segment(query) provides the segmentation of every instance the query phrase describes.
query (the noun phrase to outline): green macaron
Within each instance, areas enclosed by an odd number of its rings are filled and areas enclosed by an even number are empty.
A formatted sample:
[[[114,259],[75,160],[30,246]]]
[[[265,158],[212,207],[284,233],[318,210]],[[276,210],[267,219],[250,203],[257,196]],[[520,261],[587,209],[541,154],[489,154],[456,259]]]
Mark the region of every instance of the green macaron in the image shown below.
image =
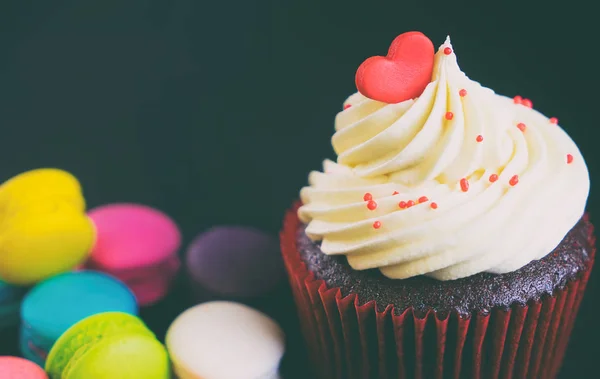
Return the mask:
[[[123,312],[105,312],[85,318],[68,329],[55,343],[49,353],[45,368],[51,379],[169,379],[170,371],[168,356],[165,348],[138,317]]]

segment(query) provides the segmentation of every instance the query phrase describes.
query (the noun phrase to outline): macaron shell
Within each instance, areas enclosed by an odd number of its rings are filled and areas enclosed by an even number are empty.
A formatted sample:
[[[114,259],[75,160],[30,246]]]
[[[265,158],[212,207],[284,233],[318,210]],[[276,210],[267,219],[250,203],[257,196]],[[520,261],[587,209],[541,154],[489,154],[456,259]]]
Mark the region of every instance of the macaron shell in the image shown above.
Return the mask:
[[[0,256],[3,263],[0,267],[0,277],[9,284],[22,285],[30,285],[54,275],[68,271],[86,259],[95,239],[95,228],[87,216],[66,203],[58,202],[51,205],[56,207],[50,212],[30,215],[25,212],[16,214],[4,220],[0,232]]]
[[[48,377],[43,369],[42,369],[34,363],[20,357],[4,356],[0,356],[0,379],[48,379]]]
[[[90,347],[74,361],[64,373],[61,379],[155,379],[168,379],[170,375],[169,359],[165,347],[157,340],[146,335],[134,334],[120,334],[104,338]]]
[[[28,171],[15,176],[0,185],[0,213],[6,212],[6,207],[17,202],[24,204],[36,198],[51,196],[64,199],[72,203],[78,210],[85,211],[85,201],[82,195],[81,185],[75,176],[63,170],[50,168],[42,168]]]
[[[59,377],[74,355],[83,346],[87,344],[92,344],[108,336],[125,333],[132,333],[149,337],[154,338],[154,334],[150,331],[138,317],[126,313],[118,312],[105,312],[88,317],[75,324],[64,333],[57,340],[49,353],[46,363],[46,371],[53,377]]]
[[[90,210],[88,214],[95,224],[98,234],[97,241],[92,251],[91,258],[100,265],[109,270],[119,270],[151,265],[158,263],[177,253],[181,243],[181,234],[175,222],[164,213],[158,210],[144,205],[125,203],[119,203],[102,206]]]
[[[250,379],[274,376],[284,352],[284,334],[280,327],[269,317],[247,306],[231,302],[216,301],[198,305],[187,310],[177,317],[167,331],[166,344],[177,373],[191,378],[230,379]]]
[[[76,211],[79,215],[83,215],[85,212],[85,207],[84,200],[82,195],[73,196],[69,197],[63,196],[42,194],[38,196],[27,198],[23,196],[14,197],[2,208],[3,212],[2,213],[4,220],[9,220],[13,217],[22,215],[37,216],[43,214],[56,213],[57,209],[57,204],[64,204]]]

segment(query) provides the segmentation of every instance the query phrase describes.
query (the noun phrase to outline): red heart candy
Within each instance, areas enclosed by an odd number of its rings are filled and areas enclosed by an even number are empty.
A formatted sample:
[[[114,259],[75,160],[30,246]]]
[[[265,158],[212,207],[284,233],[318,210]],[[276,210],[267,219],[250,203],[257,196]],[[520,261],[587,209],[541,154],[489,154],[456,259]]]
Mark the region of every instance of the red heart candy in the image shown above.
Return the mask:
[[[378,56],[370,57],[361,64],[356,73],[356,85],[359,92],[368,98],[387,103],[397,103],[420,96],[431,79],[434,61],[434,45],[422,32],[405,32],[395,38],[390,47],[386,57]]]

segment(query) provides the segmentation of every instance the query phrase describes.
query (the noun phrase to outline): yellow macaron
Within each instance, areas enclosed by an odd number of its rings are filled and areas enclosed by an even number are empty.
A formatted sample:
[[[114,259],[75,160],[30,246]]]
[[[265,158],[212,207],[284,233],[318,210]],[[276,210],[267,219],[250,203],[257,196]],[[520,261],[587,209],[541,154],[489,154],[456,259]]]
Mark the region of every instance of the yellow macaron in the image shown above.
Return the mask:
[[[70,173],[57,169],[37,169],[20,174],[0,185],[0,262],[0,278],[6,282],[15,285],[30,285],[54,275],[70,270],[84,261],[91,249],[95,239],[95,228],[85,212],[85,202],[79,181]]]
[[[63,170],[50,168],[43,168],[28,171],[15,176],[0,185],[0,212],[10,206],[16,207],[21,203],[33,199],[38,199],[49,197],[60,198],[68,202],[72,202],[76,208],[85,211],[85,201],[82,195],[82,189],[80,184],[76,177],[69,173]]]

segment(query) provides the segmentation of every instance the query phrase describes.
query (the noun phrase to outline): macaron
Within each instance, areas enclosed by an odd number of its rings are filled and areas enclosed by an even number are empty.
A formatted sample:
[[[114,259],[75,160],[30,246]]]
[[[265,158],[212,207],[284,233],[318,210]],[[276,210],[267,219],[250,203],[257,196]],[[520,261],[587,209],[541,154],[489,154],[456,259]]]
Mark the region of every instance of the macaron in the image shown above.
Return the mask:
[[[48,379],[48,377],[44,370],[34,363],[23,358],[10,356],[0,356],[0,378],[5,379]]]
[[[178,254],[181,242],[181,234],[175,222],[164,213],[156,209],[143,205],[122,203],[105,205],[92,209],[88,213],[97,230],[97,238],[86,267],[109,273],[125,282],[133,291],[140,305],[145,306],[157,302],[167,294],[171,284],[180,266],[180,260]]]
[[[15,201],[37,199],[48,197],[58,198],[71,203],[76,209],[85,210],[85,201],[82,195],[82,188],[77,178],[69,172],[60,169],[50,168],[41,168],[24,172],[9,179],[0,185],[0,204],[4,207],[9,203]]]
[[[139,318],[126,313],[116,312],[105,312],[88,317],[80,321],[71,327],[58,339],[49,353],[45,368],[51,379],[168,379],[170,375],[169,359],[165,348]]]
[[[24,298],[21,309],[20,351],[23,356],[43,366],[48,352],[60,335],[77,322],[91,315],[111,311],[117,311],[137,315],[138,309],[134,295],[122,282],[115,278],[103,273],[92,271],[80,271],[62,274],[49,279],[36,285]]]
[[[12,178],[0,185],[0,264],[0,278],[8,283],[16,285],[30,285],[55,275],[68,271],[85,260],[94,242],[95,232],[92,222],[85,213],[85,203],[79,182],[74,176],[62,170],[54,169],[39,169],[23,173]]]
[[[175,374],[181,379],[255,379],[278,378],[279,365],[284,352],[284,334],[276,322],[259,311],[238,303],[222,301],[214,301],[201,304],[188,309],[176,318],[167,330],[166,343]]]
[[[13,327],[17,325],[19,321],[19,312],[22,299],[26,291],[26,288],[13,286],[6,283],[0,280],[0,330],[10,327]]]
[[[186,266],[191,283],[193,292],[198,292],[203,289],[218,295],[234,298],[246,298],[264,295],[274,288],[284,276],[284,270],[279,249],[279,243],[277,238],[254,228],[238,226],[220,226],[212,228],[196,237],[186,251]]]

